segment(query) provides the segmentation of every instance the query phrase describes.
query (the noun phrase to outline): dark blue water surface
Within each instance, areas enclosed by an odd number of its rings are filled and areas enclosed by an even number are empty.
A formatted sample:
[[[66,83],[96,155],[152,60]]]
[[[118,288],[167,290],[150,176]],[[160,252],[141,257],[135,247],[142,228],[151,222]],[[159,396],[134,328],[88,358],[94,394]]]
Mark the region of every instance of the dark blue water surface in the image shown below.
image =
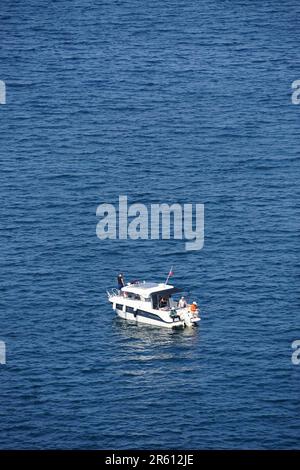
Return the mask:
[[[1,309],[0,340],[7,342],[7,365],[0,365],[0,448],[117,448],[200,448],[300,448],[300,367],[291,363],[291,341],[300,338],[299,315],[299,183],[300,107],[291,103],[291,83],[300,77],[299,35],[300,9],[298,0],[199,0],[49,1],[30,0],[26,2],[7,0],[0,5],[0,79],[7,83],[7,105],[0,105],[1,133],[1,169],[0,180],[1,220]],[[102,202],[117,204],[119,195],[127,195],[129,202],[205,203],[205,247],[199,251],[186,251],[183,240],[99,240],[96,235],[96,207]],[[170,266],[174,265],[174,283],[185,286],[202,307],[202,325],[196,330],[172,331],[128,324],[116,319],[106,299],[106,287],[113,285],[119,269],[129,278],[164,281]]]

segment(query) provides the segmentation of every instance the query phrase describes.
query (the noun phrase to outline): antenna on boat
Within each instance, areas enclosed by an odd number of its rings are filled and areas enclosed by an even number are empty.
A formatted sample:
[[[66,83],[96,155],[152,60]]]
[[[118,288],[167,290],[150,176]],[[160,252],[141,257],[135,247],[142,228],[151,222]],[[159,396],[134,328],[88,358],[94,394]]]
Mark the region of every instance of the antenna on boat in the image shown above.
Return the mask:
[[[167,285],[170,277],[173,276],[174,272],[173,271],[173,266],[171,266],[171,268],[168,274],[165,284]]]

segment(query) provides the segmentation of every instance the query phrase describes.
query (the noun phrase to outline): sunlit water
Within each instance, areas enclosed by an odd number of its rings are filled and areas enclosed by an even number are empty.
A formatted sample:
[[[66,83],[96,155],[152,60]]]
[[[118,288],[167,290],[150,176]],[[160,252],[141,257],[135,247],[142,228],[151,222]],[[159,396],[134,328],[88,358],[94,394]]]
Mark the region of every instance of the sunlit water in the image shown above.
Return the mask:
[[[0,77],[7,85],[7,104],[0,107],[1,131],[1,164],[0,185],[1,207],[1,313],[0,340],[7,342],[7,365],[1,365],[0,448],[271,448],[300,448],[299,368],[291,363],[291,342],[299,337],[299,237],[299,133],[300,107],[291,104],[291,82],[300,78],[299,41],[299,6],[297,1],[136,1],[62,1],[45,4],[32,0],[25,2],[1,2]],[[186,252],[183,240],[101,241],[96,237],[96,206],[103,202],[116,203],[120,194],[127,195],[130,202],[205,203],[205,245],[202,251]],[[172,264],[175,284],[182,285],[202,306],[202,322],[197,330],[171,331],[131,324],[115,319],[105,293],[107,287],[114,286],[116,274],[121,270],[129,278],[164,281]]]

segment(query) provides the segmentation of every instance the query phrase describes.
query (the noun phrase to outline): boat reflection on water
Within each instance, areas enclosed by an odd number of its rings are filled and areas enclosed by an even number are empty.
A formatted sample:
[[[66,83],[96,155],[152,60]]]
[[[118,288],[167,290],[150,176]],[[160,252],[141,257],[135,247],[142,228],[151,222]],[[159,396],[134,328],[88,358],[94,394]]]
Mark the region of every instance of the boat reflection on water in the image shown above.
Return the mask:
[[[140,324],[133,321],[125,321],[117,317],[113,321],[113,326],[120,332],[125,335],[126,335],[127,339],[138,340],[138,339],[146,343],[153,345],[161,345],[174,344],[174,341],[184,342],[186,339],[198,337],[200,330],[199,328],[171,329],[162,329],[158,327],[152,327],[154,326]]]
[[[140,375],[151,370],[157,372],[167,366],[168,368],[172,365],[172,369],[178,371],[184,371],[194,367],[195,360],[198,355],[194,352],[199,348],[200,328],[189,328],[177,330],[160,328],[138,324],[134,322],[129,322],[115,317],[113,324],[113,332],[119,348],[122,352],[122,360],[119,356],[119,360],[126,362],[126,375]]]

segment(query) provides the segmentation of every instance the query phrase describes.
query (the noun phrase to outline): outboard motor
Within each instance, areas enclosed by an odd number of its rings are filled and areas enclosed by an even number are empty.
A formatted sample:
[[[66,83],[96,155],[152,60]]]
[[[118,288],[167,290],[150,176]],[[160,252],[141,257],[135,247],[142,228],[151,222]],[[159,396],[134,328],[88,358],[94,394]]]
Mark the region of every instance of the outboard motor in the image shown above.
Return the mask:
[[[191,312],[187,311],[186,311],[180,315],[181,320],[184,321],[186,327],[190,327],[195,326],[195,325],[199,320],[200,322],[200,317]]]
[[[192,320],[191,322],[192,314],[189,312],[187,311],[182,314],[181,319],[184,321],[185,325],[185,326],[190,327],[192,326]]]

